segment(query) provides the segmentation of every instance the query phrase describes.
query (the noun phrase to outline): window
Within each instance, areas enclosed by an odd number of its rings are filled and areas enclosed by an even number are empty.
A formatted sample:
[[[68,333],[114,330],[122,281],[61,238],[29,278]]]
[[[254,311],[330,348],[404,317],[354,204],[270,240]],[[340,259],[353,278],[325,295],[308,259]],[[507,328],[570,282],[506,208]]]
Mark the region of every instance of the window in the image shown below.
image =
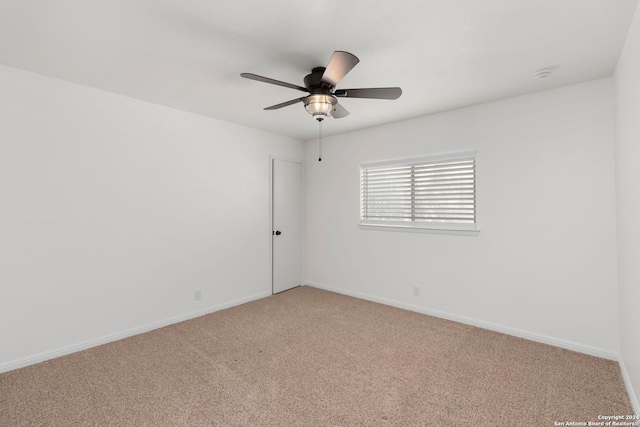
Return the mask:
[[[395,227],[458,230],[476,230],[476,207],[475,152],[466,152],[453,154],[365,164],[361,164],[361,203],[360,224],[365,225]]]

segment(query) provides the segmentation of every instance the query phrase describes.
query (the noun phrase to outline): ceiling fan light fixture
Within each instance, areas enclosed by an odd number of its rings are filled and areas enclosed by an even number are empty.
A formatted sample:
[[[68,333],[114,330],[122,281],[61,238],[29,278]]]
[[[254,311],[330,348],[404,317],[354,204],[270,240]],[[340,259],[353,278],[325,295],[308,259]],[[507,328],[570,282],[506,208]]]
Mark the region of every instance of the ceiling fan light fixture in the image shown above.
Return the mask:
[[[318,120],[322,120],[327,117],[331,116],[331,115],[334,110],[337,103],[337,99],[333,95],[323,94],[312,94],[304,99],[305,108],[308,113]]]

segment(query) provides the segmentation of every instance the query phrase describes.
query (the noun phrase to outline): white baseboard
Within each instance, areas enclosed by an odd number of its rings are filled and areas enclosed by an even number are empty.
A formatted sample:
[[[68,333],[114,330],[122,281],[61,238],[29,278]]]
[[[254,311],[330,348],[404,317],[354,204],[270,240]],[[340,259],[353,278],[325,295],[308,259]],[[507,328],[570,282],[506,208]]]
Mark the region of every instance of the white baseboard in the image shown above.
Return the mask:
[[[559,347],[605,359],[619,361],[619,354],[593,347],[569,341],[507,327],[466,317],[426,308],[388,299],[361,293],[333,287],[310,281],[305,281],[306,285],[350,296],[375,302],[420,313],[498,332],[534,341]]]
[[[69,354],[126,338],[170,325],[188,320],[245,303],[266,297],[271,295],[271,292],[264,292],[256,294],[199,310],[141,326],[120,332],[104,336],[52,350],[40,353],[0,364],[0,373],[9,371],[24,367]]]
[[[624,363],[622,355],[619,359],[619,363],[621,370],[623,379],[634,411],[635,415],[640,415],[640,404],[636,395],[635,394],[628,372]]]

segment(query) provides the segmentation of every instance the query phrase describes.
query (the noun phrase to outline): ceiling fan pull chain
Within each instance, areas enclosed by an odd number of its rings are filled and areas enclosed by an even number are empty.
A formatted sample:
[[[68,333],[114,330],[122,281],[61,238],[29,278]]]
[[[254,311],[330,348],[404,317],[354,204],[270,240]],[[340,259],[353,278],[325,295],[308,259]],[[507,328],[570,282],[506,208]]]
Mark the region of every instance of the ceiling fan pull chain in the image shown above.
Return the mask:
[[[319,157],[318,162],[322,161],[322,120],[320,119],[318,119],[319,125]]]

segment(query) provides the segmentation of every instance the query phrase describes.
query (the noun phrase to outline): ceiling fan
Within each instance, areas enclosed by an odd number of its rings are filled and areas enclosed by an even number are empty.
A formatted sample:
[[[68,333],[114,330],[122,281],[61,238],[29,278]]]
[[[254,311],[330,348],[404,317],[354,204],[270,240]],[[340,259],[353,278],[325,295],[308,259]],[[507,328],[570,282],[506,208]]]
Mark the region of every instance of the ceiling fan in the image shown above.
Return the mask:
[[[304,87],[249,73],[242,73],[241,76],[245,78],[275,85],[286,87],[308,93],[308,95],[268,107],[264,110],[276,110],[299,102],[303,103],[307,112],[320,122],[330,116],[338,119],[346,116],[350,113],[338,103],[338,98],[355,98],[386,99],[393,100],[399,98],[402,93],[401,87],[345,89],[335,89],[336,86],[359,61],[355,55],[344,51],[335,51],[326,67],[315,67],[304,79]]]

